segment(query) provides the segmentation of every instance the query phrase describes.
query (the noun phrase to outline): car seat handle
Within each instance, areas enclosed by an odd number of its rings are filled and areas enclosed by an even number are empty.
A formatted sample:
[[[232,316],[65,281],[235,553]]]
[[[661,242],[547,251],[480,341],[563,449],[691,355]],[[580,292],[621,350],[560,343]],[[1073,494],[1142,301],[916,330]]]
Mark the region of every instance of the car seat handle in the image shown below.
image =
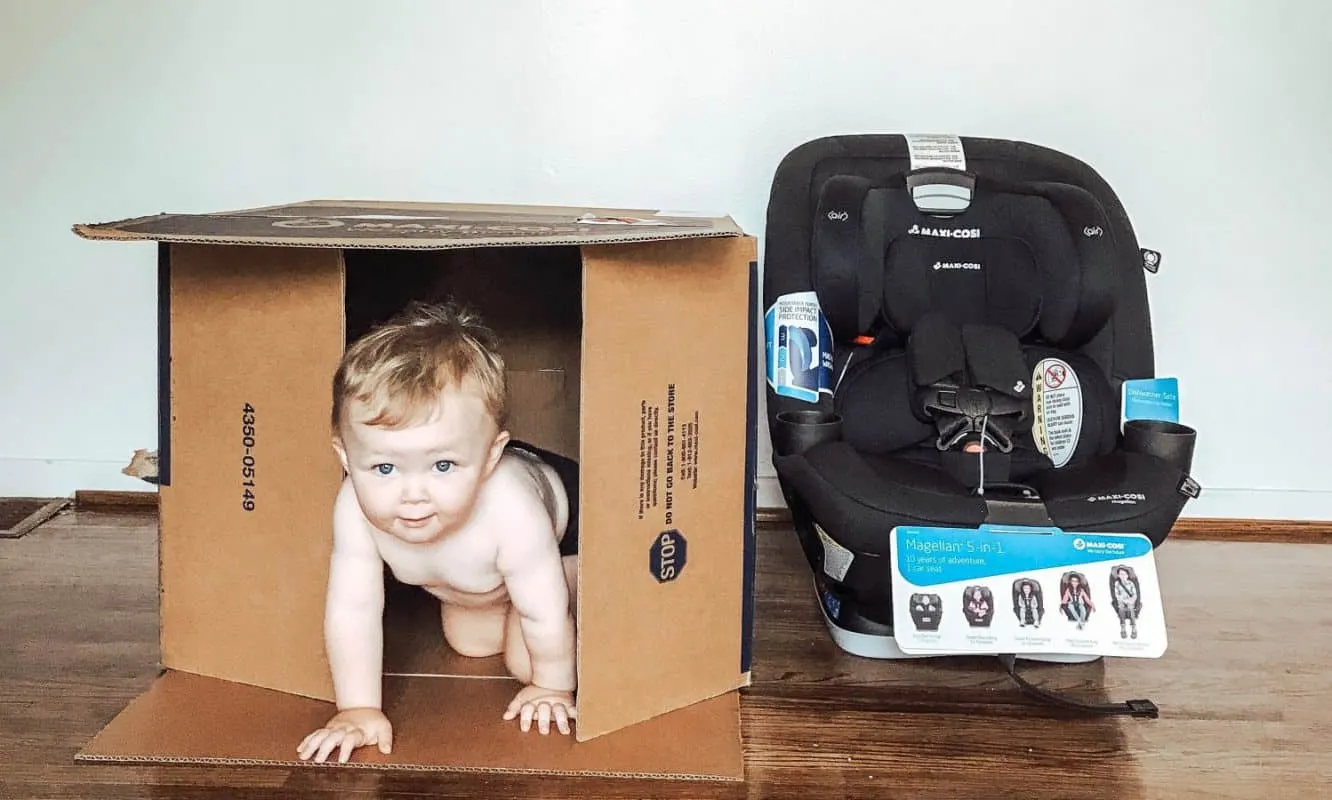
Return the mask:
[[[905,174],[906,185],[915,205],[922,213],[951,216],[966,211],[969,207],[975,191],[976,177],[967,171],[941,167],[927,167],[910,171]]]

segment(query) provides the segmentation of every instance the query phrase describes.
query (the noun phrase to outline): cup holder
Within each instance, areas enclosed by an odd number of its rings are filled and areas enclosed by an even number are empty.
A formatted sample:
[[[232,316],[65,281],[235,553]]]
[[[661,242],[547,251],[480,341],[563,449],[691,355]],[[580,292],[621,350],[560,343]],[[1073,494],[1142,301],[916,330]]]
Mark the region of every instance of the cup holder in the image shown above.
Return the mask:
[[[1126,451],[1152,456],[1163,460],[1187,474],[1191,468],[1197,434],[1196,430],[1188,426],[1168,421],[1144,419],[1126,420],[1123,430],[1124,447]]]
[[[782,411],[776,415],[772,432],[774,449],[778,455],[788,455],[803,454],[815,446],[841,438],[842,417],[834,412],[815,410]]]

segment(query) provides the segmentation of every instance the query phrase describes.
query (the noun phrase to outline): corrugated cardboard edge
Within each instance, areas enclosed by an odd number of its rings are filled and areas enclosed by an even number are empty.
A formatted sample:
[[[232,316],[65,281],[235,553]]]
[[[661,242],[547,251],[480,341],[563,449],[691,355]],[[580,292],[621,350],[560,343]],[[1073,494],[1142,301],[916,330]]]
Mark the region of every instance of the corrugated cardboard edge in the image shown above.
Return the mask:
[[[617,232],[558,237],[501,236],[465,239],[347,238],[299,236],[263,237],[128,232],[119,228],[174,216],[272,216],[274,211],[307,207],[382,207],[386,209],[468,213],[520,214],[637,216],[650,217],[661,214],[662,210],[630,209],[588,206],[403,202],[375,200],[308,200],[278,205],[221,212],[168,212],[96,223],[78,223],[72,226],[73,232],[82,238],[95,241],[151,241],[169,243],[219,244],[358,249],[444,250],[505,246],[553,246],[615,244],[697,238],[724,238],[744,236],[744,232],[729,215],[712,217],[698,216],[714,225],[708,229],[663,230],[655,226],[612,228]]]
[[[126,757],[109,757],[89,755],[80,750],[73,759],[80,763],[107,763],[161,765],[260,766],[298,767],[310,769],[353,769],[386,772],[445,773],[462,773],[496,775],[524,775],[570,777],[600,777],[622,779],[640,779],[674,781],[741,783],[746,779],[742,776],[672,773],[668,774],[590,770],[574,771],[444,766],[359,764],[354,762],[317,764],[300,761],[212,758]]]
[[[146,234],[135,234],[81,224],[74,226],[74,233],[87,240],[128,242],[145,241],[185,244],[244,245],[255,246],[354,249],[437,250],[521,246],[588,246],[701,238],[733,238],[741,236],[740,232],[712,230],[671,233],[645,230],[633,234],[538,238],[516,237],[490,237],[461,240],[435,239],[413,241],[402,239],[370,239],[348,240],[327,238],[321,239],[293,237],[240,237]]]
[[[748,772],[748,761],[744,749],[743,696],[735,690],[726,690],[689,705],[693,706],[733,694],[733,713],[738,717],[735,729],[739,772],[660,772],[600,769],[595,768],[562,770],[531,767],[496,767],[440,764],[400,763],[329,762],[321,764],[293,759],[273,759],[194,755],[182,756],[102,755],[92,752],[114,723],[108,723],[74,753],[73,760],[77,763],[96,763],[130,765],[234,766],[260,766],[317,769],[323,768],[368,770],[386,773],[436,773],[581,777],[596,777],[666,781],[729,783],[744,783]],[[135,706],[146,701],[159,681],[173,671],[159,666],[151,687],[136,695],[117,712],[118,716],[132,711]]]

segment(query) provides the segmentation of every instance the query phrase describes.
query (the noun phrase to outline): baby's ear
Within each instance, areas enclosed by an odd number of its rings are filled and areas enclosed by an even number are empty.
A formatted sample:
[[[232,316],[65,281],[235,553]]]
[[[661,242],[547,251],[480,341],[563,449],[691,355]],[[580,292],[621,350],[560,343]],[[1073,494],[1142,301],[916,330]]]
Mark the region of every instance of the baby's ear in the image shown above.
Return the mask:
[[[349,474],[349,463],[345,446],[340,436],[333,435],[331,442],[344,472]]]
[[[486,471],[487,476],[495,468],[511,438],[510,433],[506,430],[501,429],[496,435],[487,458]]]

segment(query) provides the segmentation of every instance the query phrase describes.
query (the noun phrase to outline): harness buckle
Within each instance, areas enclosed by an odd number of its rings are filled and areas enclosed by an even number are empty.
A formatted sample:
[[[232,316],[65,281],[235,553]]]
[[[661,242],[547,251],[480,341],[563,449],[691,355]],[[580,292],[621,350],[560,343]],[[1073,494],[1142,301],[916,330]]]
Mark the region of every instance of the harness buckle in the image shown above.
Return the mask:
[[[993,448],[1002,453],[1011,453],[1014,447],[1013,428],[1025,418],[1027,408],[1021,399],[975,387],[946,383],[937,383],[925,389],[919,401],[924,410],[933,418],[938,432],[935,445],[939,451],[947,451],[972,443],[978,443],[985,449]]]

